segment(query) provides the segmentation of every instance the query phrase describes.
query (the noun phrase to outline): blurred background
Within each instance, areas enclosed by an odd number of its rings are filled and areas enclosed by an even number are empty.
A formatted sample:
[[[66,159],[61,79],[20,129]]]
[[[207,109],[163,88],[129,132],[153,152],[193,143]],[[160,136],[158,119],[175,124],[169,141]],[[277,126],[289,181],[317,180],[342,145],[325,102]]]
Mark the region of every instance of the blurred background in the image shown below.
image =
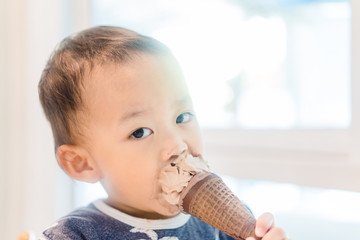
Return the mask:
[[[37,84],[47,59],[58,42],[68,35],[91,26],[102,25],[115,25],[129,28],[161,40],[171,48],[182,65],[203,132],[206,156],[213,170],[221,175],[238,196],[248,204],[256,216],[266,211],[272,212],[279,226],[283,227],[293,240],[337,239],[360,240],[360,81],[360,2],[356,0],[154,0],[31,0],[0,0],[0,233],[2,239],[13,239],[24,230],[38,234],[72,209],[107,195],[98,184],[84,184],[69,179],[57,166],[50,127],[42,112],[37,93]]]

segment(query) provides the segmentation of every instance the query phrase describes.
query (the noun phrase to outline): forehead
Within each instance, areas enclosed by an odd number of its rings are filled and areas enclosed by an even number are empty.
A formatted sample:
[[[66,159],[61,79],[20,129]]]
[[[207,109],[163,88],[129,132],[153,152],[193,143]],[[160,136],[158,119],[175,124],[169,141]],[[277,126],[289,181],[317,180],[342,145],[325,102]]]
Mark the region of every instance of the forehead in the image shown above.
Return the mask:
[[[139,105],[145,106],[151,104],[161,104],[164,100],[169,101],[178,101],[189,95],[188,94],[186,86],[180,66],[174,57],[167,55],[158,55],[142,54],[137,56],[125,63],[118,64],[114,63],[108,63],[94,68],[86,85],[85,90],[86,99],[85,102],[94,104],[110,106],[116,104],[119,106],[132,107]]]
[[[90,84],[98,86],[106,83],[110,83],[117,85],[128,85],[136,80],[140,80],[144,82],[153,80],[154,83],[164,81],[163,83],[183,84],[183,74],[177,60],[171,55],[167,55],[140,53],[142,54],[136,54],[130,59],[125,62],[118,63],[114,62],[109,62],[95,66],[90,76]]]

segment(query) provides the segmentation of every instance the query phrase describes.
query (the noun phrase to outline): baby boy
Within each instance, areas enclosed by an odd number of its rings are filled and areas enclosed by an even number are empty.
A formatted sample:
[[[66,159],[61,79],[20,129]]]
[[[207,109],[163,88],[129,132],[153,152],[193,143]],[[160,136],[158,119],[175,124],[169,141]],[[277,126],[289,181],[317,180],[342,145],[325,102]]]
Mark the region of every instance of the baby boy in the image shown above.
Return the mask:
[[[161,169],[183,154],[201,156],[203,151],[199,127],[197,123],[191,100],[179,65],[169,49],[157,40],[123,28],[115,27],[95,27],[83,31],[62,41],[49,60],[43,72],[39,85],[39,95],[45,114],[51,125],[55,143],[55,150],[58,163],[71,178],[87,182],[100,182],[108,194],[107,199],[96,201],[86,207],[74,211],[61,219],[52,227],[44,231],[41,239],[233,239],[220,231],[191,216],[180,213],[178,207],[164,200],[158,180]],[[273,226],[273,218],[271,214],[263,214],[256,222],[256,234],[264,240],[276,240],[287,239],[282,229]]]

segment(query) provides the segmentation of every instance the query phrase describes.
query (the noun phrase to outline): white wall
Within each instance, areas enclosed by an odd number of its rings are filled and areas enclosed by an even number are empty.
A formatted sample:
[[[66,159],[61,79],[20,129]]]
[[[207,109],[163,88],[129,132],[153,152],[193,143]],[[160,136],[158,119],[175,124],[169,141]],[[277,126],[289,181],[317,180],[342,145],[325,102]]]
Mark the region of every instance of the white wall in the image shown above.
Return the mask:
[[[51,132],[40,107],[37,94],[37,84],[46,60],[54,47],[65,35],[82,28],[88,26],[88,0],[54,0],[35,0],[31,1],[21,0],[1,0],[0,6],[0,121],[0,234],[2,239],[15,239],[17,234],[23,230],[33,230],[38,233],[58,217],[71,209],[72,205],[72,188],[71,182],[60,170],[55,161]],[[353,0],[353,40],[352,59],[353,89],[354,93],[360,93],[360,56],[360,4],[359,0]],[[342,152],[345,147],[350,161],[358,162],[360,156],[358,148],[360,132],[360,94],[353,94],[353,103],[356,107],[354,111],[354,121],[350,132],[343,133],[351,136],[348,148],[343,142],[337,150]],[[338,173],[344,182],[337,187],[346,188],[346,173]],[[302,179],[293,180],[309,184],[302,174]],[[286,176],[278,180],[286,181],[294,176]],[[311,173],[314,179],[317,173],[314,169]],[[289,165],[289,169],[296,169],[296,165]],[[231,173],[231,168],[222,170]],[[248,165],[254,169],[257,166]],[[353,185],[351,189],[357,189]],[[284,158],[288,157],[285,152]]]
[[[0,174],[1,180],[0,231],[1,239],[14,239],[23,230],[32,230],[38,232],[64,213],[70,210],[72,206],[72,193],[71,182],[60,170],[55,160],[51,132],[50,128],[43,114],[38,100],[37,85],[47,59],[57,43],[66,35],[77,28],[70,24],[72,17],[73,7],[69,1],[59,0],[35,0],[31,1],[21,0],[2,0],[0,4],[1,27],[0,32],[1,67],[0,78],[0,94],[1,100],[0,119]]]
[[[351,0],[352,10],[352,47],[351,51],[352,55],[351,57],[352,63],[351,62],[352,84],[352,120],[351,135],[353,140],[350,146],[353,154],[352,157],[354,162],[360,163],[360,1],[356,0]],[[358,190],[360,192],[360,181],[357,182]]]

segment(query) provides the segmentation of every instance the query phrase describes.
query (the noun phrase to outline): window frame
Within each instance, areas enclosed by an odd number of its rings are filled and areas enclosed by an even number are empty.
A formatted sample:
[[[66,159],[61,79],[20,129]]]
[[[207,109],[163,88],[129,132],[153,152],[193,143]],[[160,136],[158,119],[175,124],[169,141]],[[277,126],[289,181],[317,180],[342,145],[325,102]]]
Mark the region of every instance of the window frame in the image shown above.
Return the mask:
[[[203,130],[206,157],[210,161],[210,165],[219,173],[240,178],[244,178],[284,182],[316,187],[332,188],[356,191],[360,190],[354,182],[360,182],[358,173],[360,169],[359,162],[354,161],[354,149],[351,147],[354,137],[349,130],[247,130],[234,129],[230,130]]]

